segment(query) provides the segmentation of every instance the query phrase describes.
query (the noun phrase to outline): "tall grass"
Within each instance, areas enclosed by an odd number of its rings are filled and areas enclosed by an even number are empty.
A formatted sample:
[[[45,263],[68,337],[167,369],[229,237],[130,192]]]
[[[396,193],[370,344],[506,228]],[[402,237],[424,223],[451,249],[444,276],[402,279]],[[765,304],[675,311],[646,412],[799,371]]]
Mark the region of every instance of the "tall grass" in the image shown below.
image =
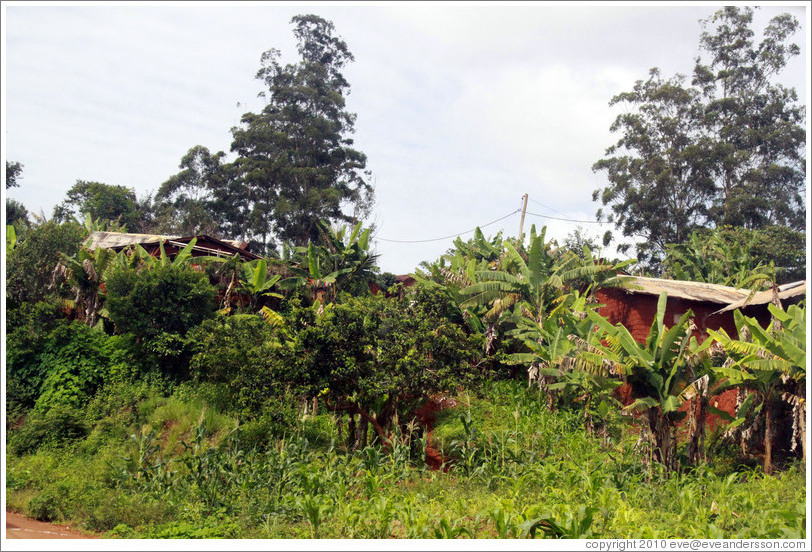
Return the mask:
[[[85,528],[120,537],[189,538],[548,538],[805,538],[805,474],[802,466],[794,466],[772,477],[747,468],[717,470],[713,464],[668,476],[655,466],[641,466],[636,434],[619,420],[607,445],[585,433],[582,416],[574,412],[549,412],[537,391],[515,382],[499,382],[477,394],[460,394],[457,407],[440,412],[431,438],[449,460],[448,470],[430,471],[406,434],[389,447],[373,445],[353,453],[335,445],[334,425],[326,413],[304,420],[285,437],[260,444],[245,439],[235,421],[192,397],[149,398],[141,402],[138,420],[115,414],[105,418],[110,437],[102,443],[94,433],[72,447],[44,448],[25,456],[7,456],[8,506],[41,519],[73,522]]]

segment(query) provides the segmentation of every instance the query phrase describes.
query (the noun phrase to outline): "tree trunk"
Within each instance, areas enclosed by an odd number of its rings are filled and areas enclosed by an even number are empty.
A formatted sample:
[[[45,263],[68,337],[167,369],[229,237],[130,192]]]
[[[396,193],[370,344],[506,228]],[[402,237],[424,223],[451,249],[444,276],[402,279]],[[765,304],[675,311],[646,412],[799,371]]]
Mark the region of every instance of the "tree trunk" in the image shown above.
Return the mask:
[[[704,378],[697,381],[697,395],[691,411],[691,422],[689,428],[689,442],[687,452],[687,458],[689,465],[696,465],[704,458],[702,453],[704,446],[705,429],[707,418],[708,396],[707,398],[708,384]]]
[[[361,416],[357,427],[356,434],[356,446],[355,450],[359,449],[363,449],[367,447],[368,427],[368,420],[365,416]]]
[[[740,440],[740,445],[743,459],[747,457],[747,439],[745,433],[740,427],[735,430],[739,434]],[[737,398],[736,413],[738,416],[739,410],[745,399],[745,392],[740,386],[737,390]]]
[[[801,410],[799,421],[800,433],[800,437],[802,448],[802,452],[803,462],[806,466],[807,451],[807,447],[806,426],[806,420],[805,405]]]
[[[347,435],[347,445],[349,450],[353,451],[357,450],[357,429],[356,425],[355,416],[353,413],[349,413],[349,417]]]
[[[771,474],[772,470],[772,419],[770,406],[765,400],[765,427],[764,446],[765,450],[764,453],[764,461],[763,470],[765,474]]]
[[[590,437],[594,436],[594,427],[592,417],[589,412],[590,404],[588,400],[584,406],[584,422],[587,433]]]
[[[649,426],[654,439],[654,450],[657,460],[664,465],[667,471],[674,471],[676,468],[675,460],[676,460],[675,448],[676,442],[673,428],[659,408],[648,408]]]
[[[806,395],[805,378],[804,380],[796,382],[796,391],[795,395],[799,399],[793,408],[798,410],[797,416],[799,437],[802,449],[802,457],[805,466],[806,464]]]

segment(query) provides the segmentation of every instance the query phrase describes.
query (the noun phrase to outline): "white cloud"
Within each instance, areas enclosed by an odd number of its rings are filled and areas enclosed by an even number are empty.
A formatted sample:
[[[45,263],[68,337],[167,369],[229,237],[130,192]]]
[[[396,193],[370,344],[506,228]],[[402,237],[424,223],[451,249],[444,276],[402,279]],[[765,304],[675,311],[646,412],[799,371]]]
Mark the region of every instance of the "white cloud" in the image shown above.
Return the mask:
[[[611,96],[628,89],[653,66],[661,66],[664,75],[691,71],[700,29],[697,21],[713,12],[715,6],[524,5],[386,4],[378,5],[275,5],[72,6],[2,7],[5,11],[4,148],[8,159],[24,163],[22,187],[9,193],[34,211],[48,214],[77,178],[134,186],[139,196],[155,189],[177,169],[181,156],[194,144],[229,152],[231,128],[245,111],[261,109],[261,82],[254,79],[263,50],[280,48],[285,62],[296,59],[290,19],[296,13],[317,13],[333,22],[357,60],[345,70],[352,89],[347,106],[358,114],[356,147],[366,153],[377,184],[376,214],[380,237],[395,239],[428,239],[470,229],[516,210],[524,193],[547,207],[535,205],[536,212],[581,220],[595,217],[591,193],[602,181],[590,168],[614,140],[608,128],[618,111],[607,106]],[[409,245],[378,243],[384,270],[409,272],[421,261],[434,259],[452,244],[450,240]],[[787,68],[788,82],[805,97],[807,57],[805,53]],[[563,240],[575,224],[529,217],[527,223],[548,224],[550,234]],[[519,231],[517,215],[484,230],[514,235]],[[756,13],[761,22],[785,8],[773,5]]]

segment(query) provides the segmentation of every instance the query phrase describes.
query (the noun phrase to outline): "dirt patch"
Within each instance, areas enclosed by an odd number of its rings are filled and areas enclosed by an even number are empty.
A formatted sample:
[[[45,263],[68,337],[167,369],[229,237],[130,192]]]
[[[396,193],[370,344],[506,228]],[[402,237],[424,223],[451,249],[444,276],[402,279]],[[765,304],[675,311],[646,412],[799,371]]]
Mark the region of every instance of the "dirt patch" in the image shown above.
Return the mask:
[[[100,538],[97,536],[83,533],[67,526],[60,525],[34,520],[13,512],[6,510],[6,539],[91,539]]]
[[[457,402],[447,397],[436,396],[431,398],[421,407],[415,411],[415,415],[426,433],[426,462],[431,470],[438,470],[442,468],[446,471],[450,469],[452,463],[450,457],[444,457],[441,452],[433,446],[431,436],[437,413],[446,408],[452,408],[457,406]]]

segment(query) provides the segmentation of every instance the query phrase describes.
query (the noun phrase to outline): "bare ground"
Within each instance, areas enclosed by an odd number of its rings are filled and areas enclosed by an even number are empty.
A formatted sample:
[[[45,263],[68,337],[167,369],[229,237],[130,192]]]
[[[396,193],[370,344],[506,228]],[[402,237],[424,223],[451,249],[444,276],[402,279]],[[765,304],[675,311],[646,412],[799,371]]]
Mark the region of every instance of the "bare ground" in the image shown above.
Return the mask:
[[[6,510],[6,539],[89,539],[98,537],[80,532],[69,527],[35,520],[28,518],[16,513]]]

